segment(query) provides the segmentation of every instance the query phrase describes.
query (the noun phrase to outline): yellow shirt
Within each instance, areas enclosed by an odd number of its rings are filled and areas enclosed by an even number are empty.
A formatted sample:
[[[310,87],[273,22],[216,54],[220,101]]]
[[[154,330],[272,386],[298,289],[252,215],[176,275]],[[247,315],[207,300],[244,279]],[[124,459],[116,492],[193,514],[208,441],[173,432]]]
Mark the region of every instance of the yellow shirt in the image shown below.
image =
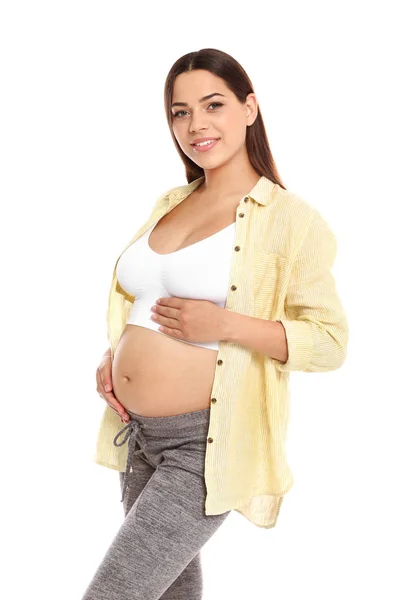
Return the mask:
[[[315,207],[262,175],[251,191],[241,199],[236,211],[236,230],[229,284],[225,309],[257,318],[281,322],[285,329],[288,346],[288,358],[286,364],[232,342],[220,341],[212,390],[204,475],[207,492],[204,514],[211,515],[234,509],[257,526],[268,528],[275,526],[283,498],[293,485],[293,476],[284,454],[290,413],[290,395],[289,380],[291,371],[322,372],[335,370],[343,364],[347,353],[348,330],[347,318],[337,293],[331,270],[337,250],[336,237]],[[124,424],[107,404],[100,425],[94,459],[100,465],[121,471],[125,470],[128,446],[115,447],[112,440]],[[114,268],[107,310],[107,327],[108,339],[113,355],[135,298],[126,294],[116,280],[116,263]],[[204,181],[203,176],[188,184],[173,188],[158,198],[147,221],[141,226],[121,254],[165,214],[182,201]]]

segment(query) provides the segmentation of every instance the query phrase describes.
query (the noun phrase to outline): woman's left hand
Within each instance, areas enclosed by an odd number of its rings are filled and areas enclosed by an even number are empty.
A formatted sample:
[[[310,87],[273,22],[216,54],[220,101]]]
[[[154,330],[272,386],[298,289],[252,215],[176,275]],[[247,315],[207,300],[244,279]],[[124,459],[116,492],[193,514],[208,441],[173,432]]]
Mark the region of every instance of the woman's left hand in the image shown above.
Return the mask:
[[[156,304],[152,309],[153,315],[151,319],[160,324],[162,333],[166,334],[173,337],[190,342],[205,342],[218,341],[223,339],[226,310],[209,301],[188,299],[176,297],[159,298]]]

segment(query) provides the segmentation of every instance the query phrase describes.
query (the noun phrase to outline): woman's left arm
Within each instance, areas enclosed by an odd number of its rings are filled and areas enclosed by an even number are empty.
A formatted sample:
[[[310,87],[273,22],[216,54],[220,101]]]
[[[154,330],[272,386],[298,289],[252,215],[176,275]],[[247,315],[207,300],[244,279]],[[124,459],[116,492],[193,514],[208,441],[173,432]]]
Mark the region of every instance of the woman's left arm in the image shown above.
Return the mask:
[[[314,214],[294,263],[286,299],[286,313],[288,317],[280,320],[285,329],[288,343],[288,361],[283,364],[275,360],[276,367],[282,371],[322,372],[335,370],[342,366],[346,358],[348,338],[348,323],[346,314],[337,291],[332,269],[337,252],[337,241],[327,222],[315,208]]]
[[[315,208],[314,213],[294,262],[285,301],[285,312],[288,316],[277,321],[268,321],[234,313],[230,315],[227,325],[227,339],[256,350],[270,356],[280,371],[292,371],[315,372],[331,371],[341,367],[346,358],[348,337],[348,326],[347,317],[336,289],[335,281],[331,271],[337,252],[337,243],[336,238],[325,220]]]

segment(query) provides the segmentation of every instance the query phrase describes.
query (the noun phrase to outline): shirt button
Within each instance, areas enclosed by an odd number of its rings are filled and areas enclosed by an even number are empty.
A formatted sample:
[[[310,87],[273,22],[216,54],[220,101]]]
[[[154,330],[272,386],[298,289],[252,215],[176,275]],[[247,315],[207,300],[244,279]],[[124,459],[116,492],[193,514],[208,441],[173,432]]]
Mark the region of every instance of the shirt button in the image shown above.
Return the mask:
[[[234,285],[232,285],[230,289],[234,291],[238,288]]]
[[[239,251],[240,250],[240,246],[235,246],[234,249],[235,251]]]
[[[222,359],[218,359],[217,364],[219,365],[223,364],[223,360]]]
[[[244,202],[248,202],[249,198],[247,195],[244,199]]]
[[[213,442],[213,438],[211,437],[209,437],[207,441],[209,442],[207,443],[212,443]]]
[[[245,216],[245,214],[243,213],[239,213],[239,217],[241,217],[241,218]]]
[[[211,402],[214,403],[218,402],[217,401],[217,399],[215,398],[211,398]]]

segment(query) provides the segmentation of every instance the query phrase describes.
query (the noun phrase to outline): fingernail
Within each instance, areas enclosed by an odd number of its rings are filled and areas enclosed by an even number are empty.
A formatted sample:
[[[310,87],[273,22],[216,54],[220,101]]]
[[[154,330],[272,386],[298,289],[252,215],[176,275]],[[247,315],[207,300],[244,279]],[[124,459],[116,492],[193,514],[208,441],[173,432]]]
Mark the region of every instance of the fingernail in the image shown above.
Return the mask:
[[[106,384],[105,387],[105,391],[109,392],[110,390],[111,392],[111,386],[110,384]]]

